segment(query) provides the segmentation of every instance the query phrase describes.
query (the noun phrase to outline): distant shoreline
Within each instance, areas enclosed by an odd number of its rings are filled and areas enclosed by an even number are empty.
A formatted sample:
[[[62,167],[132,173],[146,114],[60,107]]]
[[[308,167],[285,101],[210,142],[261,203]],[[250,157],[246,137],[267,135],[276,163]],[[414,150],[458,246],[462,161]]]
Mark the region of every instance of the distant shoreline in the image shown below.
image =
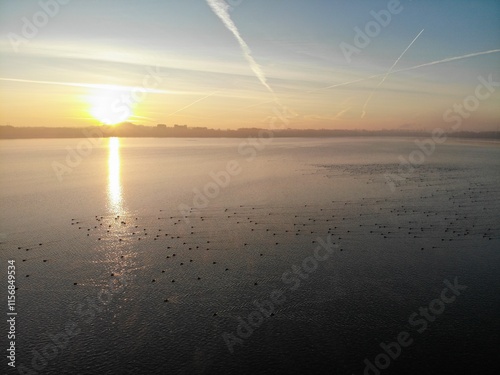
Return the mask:
[[[107,126],[98,126],[82,128],[40,127],[26,127],[0,126],[0,139],[65,139],[118,137],[123,138],[246,138],[250,137],[297,138],[334,138],[357,137],[396,137],[400,138],[409,137],[430,137],[432,132],[419,130],[351,130],[309,129],[285,129],[271,130],[263,128],[243,128],[235,130],[226,130],[203,128],[190,128],[186,126],[166,127],[167,126],[151,127],[126,123],[111,127]],[[447,137],[458,139],[473,139],[500,142],[500,131],[492,131],[474,132],[472,131],[448,132]]]

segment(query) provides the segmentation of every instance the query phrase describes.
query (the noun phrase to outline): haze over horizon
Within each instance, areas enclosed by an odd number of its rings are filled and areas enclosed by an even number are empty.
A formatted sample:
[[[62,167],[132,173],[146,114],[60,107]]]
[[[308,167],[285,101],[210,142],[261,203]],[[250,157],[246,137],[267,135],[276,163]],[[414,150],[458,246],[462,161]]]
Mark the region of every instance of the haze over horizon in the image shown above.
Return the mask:
[[[80,127],[125,121],[152,126],[158,123],[227,129],[268,126],[271,118],[286,109],[293,115],[287,127],[299,129],[415,129],[450,128],[460,118],[460,130],[471,131],[497,130],[499,125],[500,3],[493,1],[370,1],[308,1],[220,0],[116,1],[47,0],[15,2],[0,0],[0,125],[29,126]]]

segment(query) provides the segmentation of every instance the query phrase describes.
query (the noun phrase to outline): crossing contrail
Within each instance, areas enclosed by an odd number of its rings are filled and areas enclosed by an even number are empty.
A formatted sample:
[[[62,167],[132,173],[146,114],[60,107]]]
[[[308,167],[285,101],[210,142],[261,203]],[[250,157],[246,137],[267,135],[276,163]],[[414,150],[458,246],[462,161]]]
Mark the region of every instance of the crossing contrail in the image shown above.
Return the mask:
[[[361,118],[364,118],[368,104],[377,90],[384,82],[387,78],[392,72],[394,68],[403,56],[419,37],[423,32],[424,30],[423,28],[419,33],[406,48],[396,60],[390,68],[386,73],[383,78],[375,88],[370,94],[363,106]]]
[[[468,58],[500,52],[500,49],[491,50],[485,51],[447,58],[440,60],[430,62],[406,68],[395,70],[390,73],[391,74],[402,72],[409,71],[428,66],[460,60]],[[346,82],[338,84],[331,85],[323,88],[309,91],[309,93],[315,92],[348,85],[369,80],[374,78],[386,76],[386,73],[382,74],[373,75],[368,77]]]
[[[232,20],[229,14],[229,5],[223,0],[206,0],[208,4],[212,10],[222,21],[229,31],[231,31],[234,36],[238,42],[242,50],[244,56],[253,71],[261,83],[274,95],[274,92],[267,82],[266,76],[259,65],[252,56],[252,52],[250,48],[241,36],[236,26]]]

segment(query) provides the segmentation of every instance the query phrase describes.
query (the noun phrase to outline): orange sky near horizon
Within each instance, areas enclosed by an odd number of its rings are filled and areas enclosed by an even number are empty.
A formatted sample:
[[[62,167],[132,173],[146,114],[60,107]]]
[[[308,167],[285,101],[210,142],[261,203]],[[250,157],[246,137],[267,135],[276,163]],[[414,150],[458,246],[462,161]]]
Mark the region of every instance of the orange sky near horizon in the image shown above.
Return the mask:
[[[292,114],[285,124],[289,128],[364,129],[428,129],[451,126],[455,115],[463,119],[462,130],[498,130],[500,115],[500,46],[499,5],[494,3],[472,4],[463,1],[455,2],[452,10],[444,4],[402,4],[391,9],[386,2],[339,4],[317,0],[314,7],[305,8],[303,2],[290,2],[286,17],[276,24],[281,7],[260,1],[244,2],[218,17],[205,2],[175,4],[171,2],[146,6],[127,0],[119,13],[110,1],[98,5],[76,0],[66,5],[60,5],[56,14],[47,16],[46,25],[36,27],[35,36],[29,35],[29,23],[37,22],[34,15],[43,11],[37,2],[0,2],[0,55],[0,125],[66,127],[79,127],[128,121],[137,124],[153,126],[159,123],[226,129],[249,127],[268,127],[272,118],[286,109]],[[447,17],[440,26],[423,16],[432,11]],[[391,21],[384,24],[383,17],[388,14]],[[94,28],[87,28],[89,20],[93,20]],[[471,20],[471,8],[477,16]]]

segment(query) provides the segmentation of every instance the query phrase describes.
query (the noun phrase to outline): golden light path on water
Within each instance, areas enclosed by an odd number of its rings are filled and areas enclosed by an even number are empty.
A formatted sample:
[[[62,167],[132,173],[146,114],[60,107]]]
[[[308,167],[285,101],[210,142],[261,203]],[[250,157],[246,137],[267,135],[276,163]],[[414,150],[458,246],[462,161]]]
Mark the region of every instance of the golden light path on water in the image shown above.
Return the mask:
[[[116,276],[104,287],[111,291],[113,288],[123,286],[124,281],[133,276],[129,274],[137,266],[133,260],[127,255],[132,255],[133,250],[126,245],[129,232],[125,223],[127,212],[124,208],[123,190],[121,176],[121,159],[120,150],[121,146],[119,138],[111,137],[108,141],[108,183],[107,188],[108,204],[108,210],[109,214],[114,216],[114,220],[115,224],[108,237],[103,248],[104,254],[103,263],[109,272]],[[117,299],[114,303],[117,309],[124,308],[119,306],[120,302]]]
[[[120,215],[123,213],[122,200],[121,172],[120,157],[120,138],[113,137],[109,138],[108,149],[108,199],[109,209],[113,214]]]

